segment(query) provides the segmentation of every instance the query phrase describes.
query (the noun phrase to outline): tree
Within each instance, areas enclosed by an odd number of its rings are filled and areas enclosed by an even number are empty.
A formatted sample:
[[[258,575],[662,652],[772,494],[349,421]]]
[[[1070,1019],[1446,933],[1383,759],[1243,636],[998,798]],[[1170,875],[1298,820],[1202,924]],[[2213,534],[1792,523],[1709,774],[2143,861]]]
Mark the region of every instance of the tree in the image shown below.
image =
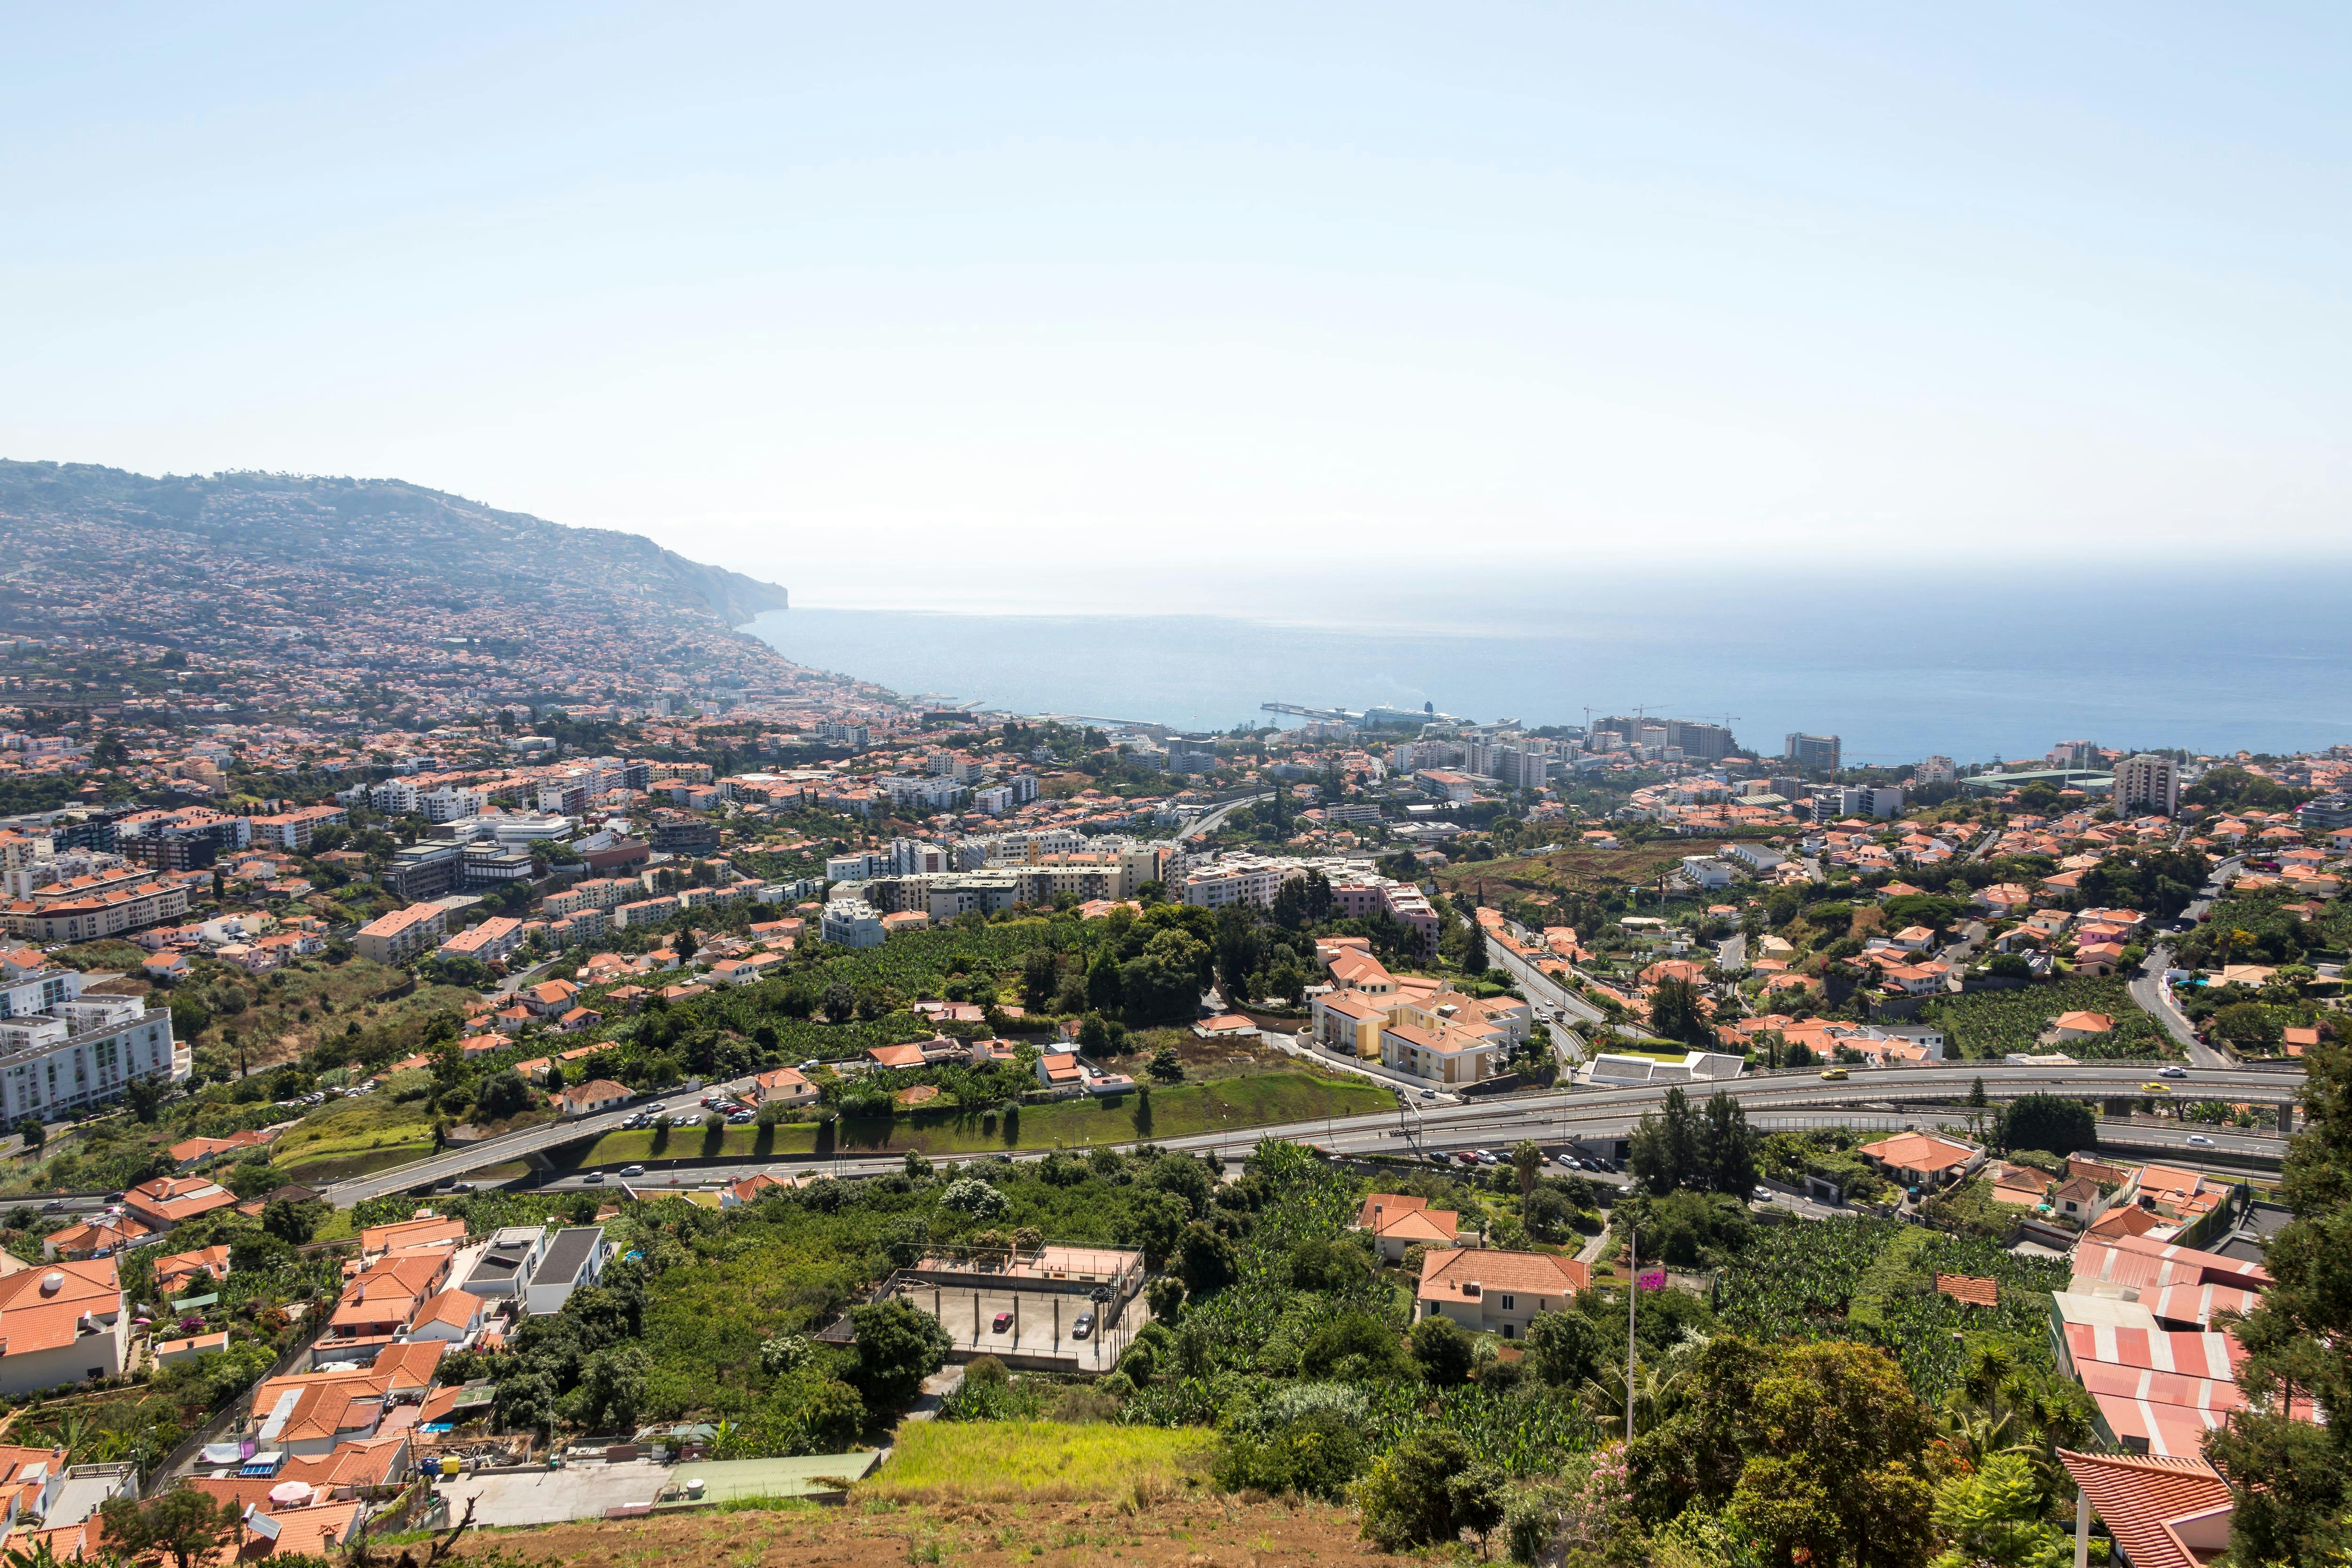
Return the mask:
[[[906,1153],[902,1162],[902,1172],[909,1181],[919,1183],[929,1182],[933,1173],[933,1166],[920,1150],[909,1149]]]
[[[1149,1065],[1149,1072],[1152,1078],[1163,1082],[1180,1082],[1183,1077],[1183,1068],[1174,1045],[1160,1047],[1154,1054]]]
[[[1098,952],[1087,970],[1086,977],[1086,995],[1088,1007],[1102,1014],[1115,1014],[1120,1010],[1124,1002],[1124,984],[1120,963],[1113,948],[1107,944]]]
[[[1059,957],[1052,949],[1039,948],[1031,951],[1024,959],[1022,984],[1024,1005],[1030,1013],[1043,1012],[1048,1008],[1059,985]]]
[[[184,1485],[142,1503],[123,1497],[110,1500],[101,1506],[101,1544],[130,1558],[156,1552],[170,1556],[175,1568],[188,1568],[200,1560],[207,1561],[237,1540],[242,1510],[231,1499],[216,1502],[205,1492]]]
[[[1412,1334],[1412,1353],[1425,1380],[1436,1387],[1453,1387],[1467,1382],[1475,1363],[1473,1342],[1451,1319],[1434,1313],[1414,1325]]]
[[[1484,926],[1475,919],[1475,913],[1470,922],[1461,966],[1465,973],[1473,975],[1481,974],[1489,967]]]
[[[298,1201],[291,1199],[278,1199],[265,1204],[260,1219],[262,1229],[268,1234],[293,1247],[307,1246],[332,1206],[321,1201]]]
[[[1175,1259],[1175,1270],[1183,1281],[1189,1297],[1196,1300],[1230,1283],[1235,1275],[1235,1255],[1230,1240],[1202,1222],[1195,1221],[1186,1226],[1181,1234]]]
[[[1658,1036],[1697,1047],[1714,1044],[1714,1027],[1698,988],[1689,980],[1675,975],[1661,980],[1650,994],[1650,1027]]]
[[[625,1342],[601,1349],[589,1358],[581,1385],[579,1420],[590,1428],[633,1429],[651,1376],[652,1360],[640,1343]]]
[[[1386,1551],[1452,1542],[1463,1528],[1456,1516],[1454,1481],[1472,1469],[1471,1454],[1460,1436],[1443,1427],[1432,1427],[1416,1434],[1376,1461],[1359,1489],[1362,1534]]]
[[[938,1320],[903,1299],[895,1298],[850,1309],[856,1360],[848,1376],[870,1407],[878,1410],[901,1406],[912,1399],[925,1379],[943,1366],[952,1342]]]
[[[1001,1215],[1011,1205],[1004,1194],[979,1177],[965,1176],[949,1184],[940,1196],[940,1206],[971,1215],[976,1221],[984,1222]]]
[[[1986,1457],[1975,1473],[1956,1474],[1945,1481],[1937,1492],[1932,1517],[1937,1531],[1951,1544],[1935,1559],[1930,1568],[2063,1568],[2072,1558],[2070,1538],[2044,1519],[2044,1498],[2027,1456],[2005,1451]]]
[[[2280,1188],[2294,1215],[2265,1246],[2264,1265],[2274,1279],[2234,1331],[2248,1352],[2237,1376],[2249,1402],[2208,1440],[2207,1454],[2232,1486],[2232,1559],[2312,1564],[2352,1544],[2352,1422],[2336,1416],[2352,1409],[2352,1047],[2326,1044],[2306,1054],[2304,1100],[2310,1121],[2289,1146]],[[2324,1426],[2308,1419],[2311,1407],[2329,1413]]]
[[[1756,1136],[1746,1121],[1744,1108],[1726,1091],[1718,1089],[1708,1100],[1702,1153],[1712,1191],[1745,1198],[1757,1184]]]
[[[1610,1363],[1612,1347],[1591,1319],[1580,1312],[1542,1312],[1531,1321],[1526,1339],[1528,1363],[1538,1378],[1554,1387],[1576,1390]]]
[[[2039,1150],[2062,1156],[2097,1146],[2096,1119],[2089,1103],[2055,1095],[2027,1095],[2011,1103],[2000,1118],[2000,1136],[2002,1146],[2009,1151]]]
[[[1651,1194],[1661,1195],[1686,1185],[1705,1184],[1700,1122],[1681,1087],[1669,1088],[1660,1112],[1645,1112],[1633,1133],[1629,1171]]]
[[[2283,1037],[2283,1026],[2272,1010],[2259,1003],[2244,1002],[2222,1007],[2214,1015],[2210,1029],[2214,1036],[2243,1048],[2266,1050],[2275,1047]]]
[[[1531,1140],[1521,1140],[1513,1147],[1511,1158],[1523,1205],[1533,1190],[1541,1173],[1543,1156],[1540,1148]]]
[[[519,1073],[509,1067],[485,1076],[474,1089],[475,1115],[484,1122],[509,1119],[529,1109],[531,1103],[530,1090]]]
[[[46,1140],[46,1126],[39,1117],[26,1114],[17,1124],[16,1129],[25,1148],[37,1151],[44,1146]]]
[[[159,1109],[167,1094],[166,1086],[151,1079],[142,1078],[131,1079],[125,1089],[125,1103],[137,1122],[151,1125],[155,1121]]]
[[[1202,971],[1212,958],[1209,946],[1181,930],[1171,928],[1150,938],[1140,954],[1121,966],[1120,982],[1127,1021],[1132,1025],[1190,1024],[1198,1016]]]
[[[1843,1342],[1765,1346],[1727,1332],[1692,1351],[1687,1392],[1665,1417],[1637,1436],[1628,1454],[1636,1511],[1660,1524],[1694,1503],[1727,1511],[1769,1549],[1770,1560],[1866,1568],[1911,1568],[1927,1555],[1931,1500],[1924,1457],[1933,1430],[1927,1414],[1890,1357],[1874,1348]]]

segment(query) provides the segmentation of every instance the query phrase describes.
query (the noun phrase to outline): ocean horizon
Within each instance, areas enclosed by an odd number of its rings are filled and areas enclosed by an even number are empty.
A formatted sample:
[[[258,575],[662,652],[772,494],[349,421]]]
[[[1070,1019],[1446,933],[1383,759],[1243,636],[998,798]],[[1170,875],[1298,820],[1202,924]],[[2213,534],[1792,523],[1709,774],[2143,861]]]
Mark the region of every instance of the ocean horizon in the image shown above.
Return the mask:
[[[1765,570],[1648,580],[1618,569],[1588,576],[1542,570],[1500,584],[1444,574],[1297,575],[1228,594],[1252,614],[805,606],[767,614],[745,628],[797,662],[964,704],[1211,730],[1298,720],[1261,710],[1269,700],[1318,708],[1423,707],[1481,721],[1511,717],[1533,727],[1629,712],[1725,722],[1747,747],[1771,754],[1790,731],[1840,734],[1849,762],[1898,765],[1937,753],[1966,763],[2039,755],[2062,739],[2120,747],[2286,752],[2352,741],[2352,629],[2343,613],[2352,572],[2335,563],[2221,577],[2186,572],[2106,574],[2079,566],[2014,584],[1991,573],[1921,569],[1916,583]]]

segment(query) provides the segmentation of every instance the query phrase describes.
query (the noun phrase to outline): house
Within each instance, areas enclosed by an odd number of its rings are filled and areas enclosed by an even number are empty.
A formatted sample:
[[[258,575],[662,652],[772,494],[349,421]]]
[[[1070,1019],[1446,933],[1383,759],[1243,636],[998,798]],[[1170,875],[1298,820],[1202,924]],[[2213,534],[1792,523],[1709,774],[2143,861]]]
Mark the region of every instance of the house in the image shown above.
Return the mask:
[[[485,1302],[462,1289],[446,1289],[433,1295],[420,1304],[408,1324],[407,1337],[410,1342],[425,1340],[441,1340],[456,1344],[467,1343],[478,1334],[484,1324]]]
[[[1456,1245],[1458,1211],[1429,1209],[1424,1199],[1410,1195],[1375,1193],[1367,1196],[1360,1206],[1354,1228],[1366,1232],[1382,1258],[1399,1262],[1412,1245],[1450,1248]]]
[[[237,1201],[234,1194],[215,1182],[200,1177],[160,1177],[136,1185],[124,1194],[124,1212],[153,1230],[167,1230],[178,1224],[221,1208],[234,1206]]]
[[[2081,1504],[2076,1514],[2076,1555],[2082,1557],[2095,1514],[2105,1526],[2120,1558],[2133,1568],[2202,1568],[2229,1548],[2234,1500],[2229,1486],[2200,1454],[2170,1457],[2144,1454],[2090,1454],[2060,1448],[2057,1457],[2077,1487]]]
[[[2049,1194],[2049,1202],[2053,1213],[2079,1226],[2087,1224],[2101,1204],[2101,1191],[2098,1184],[2088,1176],[2074,1175],[2057,1184]]]
[[[151,982],[167,983],[185,978],[190,972],[187,953],[176,949],[166,949],[142,960],[142,969],[143,976]]]
[[[790,1108],[812,1104],[817,1098],[817,1089],[798,1068],[783,1068],[761,1074],[755,1079],[755,1090],[760,1104],[776,1103]]]
[[[1857,1152],[1881,1169],[1891,1179],[1908,1188],[1932,1190],[1973,1172],[1985,1157],[1983,1150],[1967,1143],[1926,1133],[1907,1132],[1859,1147]]]
[[[1388,1021],[1387,999],[1359,990],[1349,989],[1317,994],[1311,1001],[1309,1029],[1311,1038],[1324,1049],[1368,1059],[1379,1058],[1381,1032]]]
[[[864,1053],[874,1067],[885,1069],[896,1069],[918,1068],[926,1065],[926,1056],[922,1047],[914,1043],[869,1047]]]
[[[770,1190],[787,1189],[793,1184],[767,1173],[760,1173],[723,1185],[719,1190],[719,1205],[722,1209],[735,1207],[751,1202]]]
[[[1497,1332],[1507,1340],[1523,1337],[1537,1312],[1563,1310],[1570,1296],[1590,1284],[1589,1268],[1581,1262],[1550,1254],[1480,1249],[1432,1249],[1424,1257],[1415,1296],[1414,1321],[1441,1314],[1473,1332]]]
[[[228,1347],[227,1331],[224,1330],[193,1336],[155,1342],[152,1347],[153,1360],[160,1364],[168,1365],[197,1359],[205,1354],[221,1352]]]
[[[367,1267],[346,1285],[328,1321],[324,1335],[312,1345],[314,1365],[334,1361],[372,1361],[388,1344],[405,1334],[422,1304],[444,1286],[454,1261],[454,1254],[436,1251],[418,1251],[390,1255]]]
[[[326,1456],[343,1443],[373,1439],[394,1406],[423,1398],[448,1346],[439,1340],[385,1345],[370,1365],[340,1365],[266,1380],[256,1389],[252,1407],[258,1446],[295,1456]]]
[[[591,1115],[625,1106],[632,1097],[632,1091],[619,1083],[599,1079],[555,1093],[550,1098],[557,1105],[561,1118],[566,1119]]]
[[[265,1146],[273,1141],[273,1135],[263,1131],[248,1130],[239,1131],[226,1138],[194,1137],[172,1145],[167,1152],[183,1171],[213,1156],[235,1152],[246,1149]]]
[[[86,1223],[66,1226],[43,1238],[43,1259],[51,1260],[60,1258],[75,1261],[108,1257],[126,1249],[153,1234],[148,1226],[128,1218],[110,1220],[101,1217]]]
[[[521,1301],[530,1279],[546,1253],[549,1233],[535,1226],[507,1226],[494,1233],[461,1288],[477,1298]]]
[[[517,994],[517,1001],[534,1016],[544,1018],[560,1016],[576,1005],[580,988],[570,981],[552,980],[541,983]]]
[[[1041,1055],[1036,1064],[1036,1071],[1040,1083],[1050,1089],[1076,1088],[1081,1085],[1085,1076],[1075,1053],[1064,1052]]]
[[[0,1394],[13,1396],[64,1384],[120,1375],[125,1371],[129,1315],[114,1258],[110,1257],[79,1261],[61,1259],[0,1278]]]
[[[223,1244],[158,1258],[153,1266],[157,1289],[167,1298],[194,1293],[215,1281],[226,1279],[230,1271],[228,1247]]]
[[[525,1308],[532,1315],[548,1315],[561,1310],[574,1290],[597,1284],[611,1253],[602,1226],[567,1227],[557,1232],[526,1287]]]
[[[462,1218],[437,1216],[425,1210],[411,1219],[361,1229],[361,1258],[370,1260],[391,1253],[435,1247],[453,1248],[463,1245],[468,1233],[466,1222]]]
[[[2115,1020],[2109,1016],[2095,1012],[2077,1010],[2060,1015],[2053,1021],[2050,1033],[2055,1037],[2063,1040],[2101,1037],[2114,1033]]]
[[[2042,1172],[2027,1166],[2001,1163],[1994,1170],[1990,1194],[1994,1201],[2011,1205],[2029,1208],[2038,1207],[2052,1186],[2051,1178]]]

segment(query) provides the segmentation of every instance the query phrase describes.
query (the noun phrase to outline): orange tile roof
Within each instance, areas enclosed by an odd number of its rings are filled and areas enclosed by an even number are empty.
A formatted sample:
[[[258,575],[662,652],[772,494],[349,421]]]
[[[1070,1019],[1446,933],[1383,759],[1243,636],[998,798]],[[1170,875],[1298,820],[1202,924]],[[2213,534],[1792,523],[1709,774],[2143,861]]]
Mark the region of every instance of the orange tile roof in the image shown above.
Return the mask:
[[[1937,1291],[1963,1303],[1975,1306],[1993,1307],[1998,1305],[1999,1290],[1997,1279],[1941,1273],[1935,1275],[1935,1287]]]
[[[2084,1454],[2061,1449],[2058,1457],[2135,1568],[2200,1568],[2211,1554],[2182,1538],[2180,1522],[2230,1509],[2232,1500],[2229,1487],[2204,1459],[2143,1456]]]
[[[1417,1290],[1417,1300],[1444,1301],[1476,1300],[1484,1291],[1524,1292],[1535,1296],[1564,1296],[1584,1288],[1590,1281],[1589,1268],[1582,1262],[1549,1254],[1482,1249],[1433,1249],[1424,1258]]]

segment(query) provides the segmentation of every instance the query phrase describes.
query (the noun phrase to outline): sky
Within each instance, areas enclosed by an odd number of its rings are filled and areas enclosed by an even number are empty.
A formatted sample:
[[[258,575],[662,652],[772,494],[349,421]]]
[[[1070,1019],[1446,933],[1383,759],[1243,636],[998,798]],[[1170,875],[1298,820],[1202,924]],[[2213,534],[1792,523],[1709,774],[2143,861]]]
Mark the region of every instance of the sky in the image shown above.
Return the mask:
[[[1879,561],[1998,566],[2020,558],[2292,561],[2346,548],[2352,13],[2342,6],[1696,5],[791,5],[15,6],[0,63],[1,455],[178,472],[254,468],[397,477],[569,523],[614,527],[788,584],[801,603],[905,607],[1206,606],[1307,590],[1328,563],[1377,572]]]

